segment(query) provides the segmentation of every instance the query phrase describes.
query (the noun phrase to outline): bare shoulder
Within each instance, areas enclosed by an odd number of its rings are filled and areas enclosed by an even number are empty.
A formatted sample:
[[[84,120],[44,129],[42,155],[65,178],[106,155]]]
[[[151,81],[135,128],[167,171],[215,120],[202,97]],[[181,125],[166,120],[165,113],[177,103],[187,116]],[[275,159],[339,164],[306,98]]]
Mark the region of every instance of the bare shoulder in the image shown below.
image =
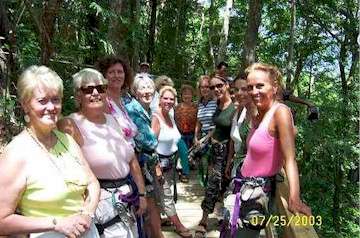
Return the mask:
[[[32,154],[32,142],[29,138],[24,131],[19,134],[13,138],[13,139],[4,149],[3,153],[1,154],[0,161],[0,171],[3,170],[1,171],[6,171],[6,173],[10,173],[15,172],[20,175],[22,170],[25,168],[26,162],[26,157],[27,157]]]
[[[68,134],[73,137],[78,144],[81,145],[83,144],[83,139],[80,131],[73,119],[69,117],[65,117],[58,121],[57,126],[59,130],[60,131],[64,133]]]
[[[292,120],[292,116],[290,108],[286,105],[281,103],[280,104],[276,110],[274,114],[275,120],[280,123],[283,123],[287,121],[291,122]]]

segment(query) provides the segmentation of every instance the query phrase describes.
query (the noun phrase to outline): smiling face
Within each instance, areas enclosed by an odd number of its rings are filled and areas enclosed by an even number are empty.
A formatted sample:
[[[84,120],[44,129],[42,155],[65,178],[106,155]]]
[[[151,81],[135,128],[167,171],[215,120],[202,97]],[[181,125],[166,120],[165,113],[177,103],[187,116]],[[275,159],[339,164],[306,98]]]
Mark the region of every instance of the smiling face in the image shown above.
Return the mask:
[[[155,88],[154,90],[153,84],[152,83],[145,81],[141,81],[143,82],[140,82],[136,91],[136,97],[141,104],[145,106],[149,106],[153,98]]]
[[[183,90],[181,98],[182,102],[187,103],[191,103],[192,101],[192,99],[193,95],[192,90],[188,89],[184,89],[186,90]]]
[[[90,82],[82,86],[78,91],[78,95],[82,111],[87,110],[85,111],[94,110],[100,110],[102,113],[104,109],[106,101],[106,85],[104,85],[100,82]]]
[[[277,87],[273,84],[273,82],[270,78],[268,73],[264,71],[260,70],[254,70],[249,73],[247,77],[247,83],[248,93],[252,99],[258,110],[263,110],[265,111],[269,109],[276,98]]]
[[[169,112],[173,107],[175,103],[175,96],[170,90],[166,90],[160,98],[160,100],[159,104],[161,109],[167,112]]]
[[[123,67],[122,64],[118,63],[116,63],[108,68],[106,72],[105,77],[108,81],[108,89],[114,91],[116,91],[120,93],[122,88],[124,84],[125,78],[125,72]]]
[[[235,98],[239,105],[243,106],[247,104],[248,103],[250,98],[248,94],[247,81],[242,79],[239,79],[235,81],[235,87],[237,92],[235,94]]]
[[[200,96],[205,98],[209,98],[211,94],[210,88],[209,88],[210,86],[209,79],[206,78],[202,80],[201,81],[199,85],[200,92]]]
[[[213,77],[210,81],[210,89],[213,91],[214,95],[217,99],[219,99],[223,98],[226,94],[227,91],[229,87],[224,81],[216,77]]]
[[[58,91],[54,89],[50,89],[41,84],[34,88],[32,96],[29,100],[22,105],[25,113],[29,116],[31,125],[37,128],[42,128],[46,130],[50,130],[56,128],[56,124],[58,120],[59,116],[61,112],[62,104],[61,106],[62,101]]]

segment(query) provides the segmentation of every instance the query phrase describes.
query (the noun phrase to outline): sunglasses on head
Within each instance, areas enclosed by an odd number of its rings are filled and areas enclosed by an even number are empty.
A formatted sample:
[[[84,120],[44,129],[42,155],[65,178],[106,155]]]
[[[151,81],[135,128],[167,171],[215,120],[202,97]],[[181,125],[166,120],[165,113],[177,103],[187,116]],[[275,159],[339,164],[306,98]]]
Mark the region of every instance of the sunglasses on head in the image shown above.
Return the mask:
[[[220,89],[225,85],[221,83],[218,84],[214,85],[213,85],[209,87],[211,89],[209,90],[214,90],[215,88]]]
[[[97,86],[92,86],[82,87],[80,88],[83,93],[88,94],[92,94],[94,90],[95,89],[96,89],[98,93],[105,93],[107,88],[107,85],[95,85]]]

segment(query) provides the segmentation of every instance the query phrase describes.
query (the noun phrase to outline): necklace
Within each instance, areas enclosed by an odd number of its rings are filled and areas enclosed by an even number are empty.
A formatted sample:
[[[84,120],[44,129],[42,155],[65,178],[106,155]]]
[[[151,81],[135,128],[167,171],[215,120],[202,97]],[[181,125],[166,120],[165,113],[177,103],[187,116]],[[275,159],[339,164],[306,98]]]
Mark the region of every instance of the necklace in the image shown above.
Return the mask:
[[[39,140],[33,133],[30,128],[26,128],[27,133],[28,133],[33,140],[45,153],[50,160],[53,165],[59,173],[63,179],[67,186],[67,182],[69,180],[65,178],[68,176],[65,175],[64,170],[66,170],[67,165],[66,167],[64,160],[63,153],[54,149],[56,155],[52,154]],[[65,151],[70,153],[71,156],[75,158],[69,151],[68,149],[62,141],[58,138],[54,132],[52,132],[55,137],[60,143],[65,150]],[[78,159],[74,159],[80,164],[81,164]],[[59,162],[61,162],[61,166],[60,164]]]

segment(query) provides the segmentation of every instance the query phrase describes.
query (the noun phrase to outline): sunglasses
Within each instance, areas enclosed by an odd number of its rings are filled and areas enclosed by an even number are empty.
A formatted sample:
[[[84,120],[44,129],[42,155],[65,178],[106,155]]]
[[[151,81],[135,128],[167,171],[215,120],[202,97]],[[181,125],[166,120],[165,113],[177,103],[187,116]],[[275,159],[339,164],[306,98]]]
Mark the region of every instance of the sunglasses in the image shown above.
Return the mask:
[[[92,86],[82,87],[80,88],[83,93],[86,94],[92,94],[94,90],[95,89],[96,89],[98,93],[105,93],[107,88],[107,85],[95,85],[97,86]]]
[[[215,88],[220,89],[225,85],[221,83],[218,84],[214,85],[213,85],[209,87],[211,89],[209,90],[214,90]]]

